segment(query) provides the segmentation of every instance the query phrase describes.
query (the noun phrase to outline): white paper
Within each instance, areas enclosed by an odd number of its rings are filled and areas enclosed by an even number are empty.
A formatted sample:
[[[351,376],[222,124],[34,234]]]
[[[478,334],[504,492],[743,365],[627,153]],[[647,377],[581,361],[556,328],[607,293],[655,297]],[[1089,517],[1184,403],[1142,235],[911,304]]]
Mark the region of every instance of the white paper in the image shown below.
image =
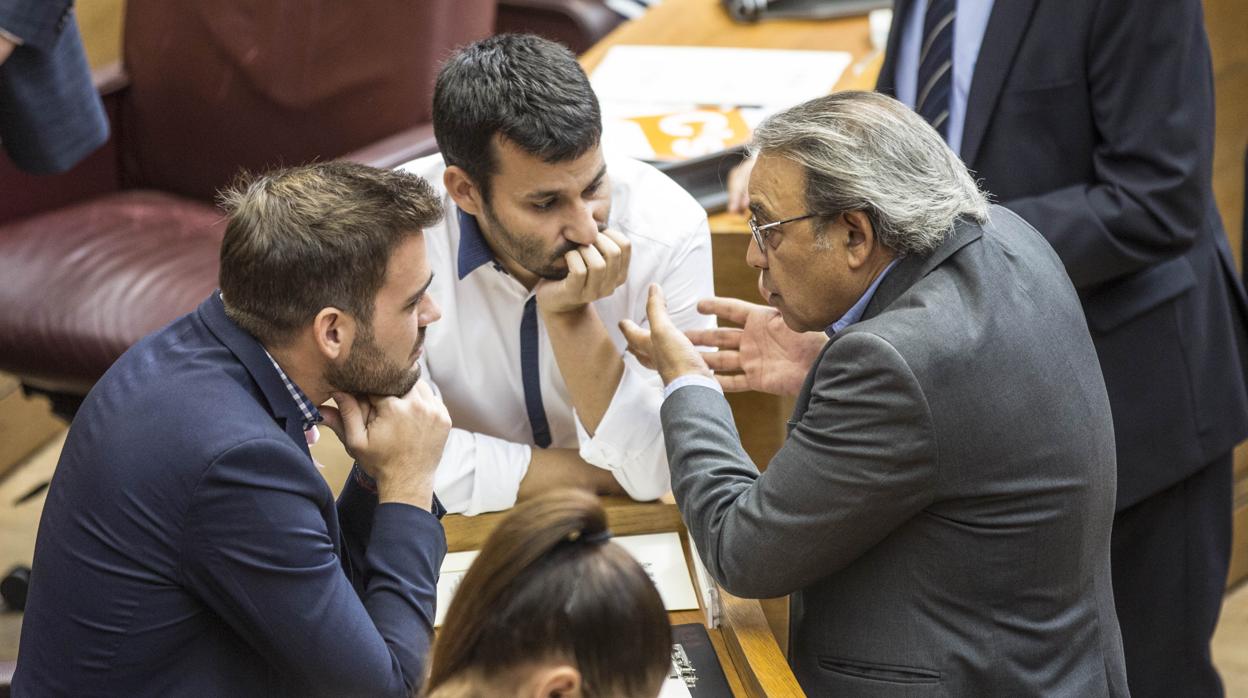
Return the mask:
[[[673,532],[619,537],[611,539],[638,560],[654,582],[668,611],[696,609],[698,605],[678,533]],[[440,627],[461,580],[479,551],[447,553],[442,564],[437,585],[437,604],[435,616],[435,627]]]
[[[668,611],[697,609],[698,605],[678,532],[663,533],[618,537],[613,539],[638,560],[654,582]]]
[[[464,575],[480,551],[450,552],[444,557],[437,585],[437,600],[435,616],[435,627],[441,626],[452,599]]]
[[[853,57],[848,52],[731,48],[616,45],[610,49],[591,77],[592,85],[607,112],[628,104],[663,105],[716,105],[785,108],[831,92]]]

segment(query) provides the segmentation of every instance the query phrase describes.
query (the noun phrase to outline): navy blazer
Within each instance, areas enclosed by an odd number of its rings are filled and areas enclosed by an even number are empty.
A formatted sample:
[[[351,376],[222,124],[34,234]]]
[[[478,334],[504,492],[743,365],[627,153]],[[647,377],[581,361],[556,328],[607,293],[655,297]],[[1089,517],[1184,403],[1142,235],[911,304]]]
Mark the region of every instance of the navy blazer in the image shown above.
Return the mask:
[[[71,426],[40,522],[13,691],[15,696],[151,695],[156,696],[409,695],[421,685],[433,626],[437,577],[446,548],[444,533],[434,514],[406,504],[381,503],[349,478],[336,507],[331,490],[309,456],[298,407],[259,343],[229,320],[217,293],[192,312],[129,349],[93,388]]]
[[[1248,434],[1245,338],[1248,311],[1211,188],[1214,102],[1210,53],[1199,0],[1104,0],[997,0],[990,15],[969,92],[961,157],[993,197],[1032,224],[1054,247],[1079,293],[1103,371],[1115,421],[1119,511],[1182,480],[1226,454]],[[913,0],[898,0],[878,89],[893,95],[898,41]]]
[[[91,75],[69,0],[0,0],[0,29],[24,40],[0,67],[0,143],[19,168],[37,175],[66,171],[107,141],[108,123]]]

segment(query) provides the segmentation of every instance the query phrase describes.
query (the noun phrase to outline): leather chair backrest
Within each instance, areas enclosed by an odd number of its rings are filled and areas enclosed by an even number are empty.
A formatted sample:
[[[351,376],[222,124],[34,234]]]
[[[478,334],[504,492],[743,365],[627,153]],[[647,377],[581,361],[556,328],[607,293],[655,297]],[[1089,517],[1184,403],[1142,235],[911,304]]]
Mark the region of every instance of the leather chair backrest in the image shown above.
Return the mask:
[[[253,170],[330,159],[430,119],[432,83],[440,64],[455,47],[490,35],[494,22],[496,0],[127,0],[123,60],[132,82],[121,108],[123,186],[154,188],[208,200],[242,168]]]

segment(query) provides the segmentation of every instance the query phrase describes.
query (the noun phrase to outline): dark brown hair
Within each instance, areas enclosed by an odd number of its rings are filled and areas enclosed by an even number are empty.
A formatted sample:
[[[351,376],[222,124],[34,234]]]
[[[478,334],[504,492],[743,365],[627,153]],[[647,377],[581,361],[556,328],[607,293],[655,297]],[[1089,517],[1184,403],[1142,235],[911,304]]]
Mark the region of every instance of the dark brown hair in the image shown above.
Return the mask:
[[[531,34],[499,34],[462,48],[445,62],[436,80],[433,99],[433,127],[438,146],[446,165],[461,166],[489,201],[492,177],[498,169],[494,138],[500,135],[527,153],[550,163],[573,161],[599,144],[602,128],[599,104],[588,78],[573,54],[564,46]]]
[[[324,308],[332,306],[349,312],[366,327],[370,326],[375,296],[384,283],[387,264],[394,249],[407,238],[441,219],[441,203],[429,185],[416,175],[345,162],[325,162],[283,169],[259,175],[244,173],[218,196],[228,218],[220,255],[219,283],[230,319],[264,343],[279,346]]]
[[[430,692],[449,680],[478,673],[486,677],[532,662],[563,660],[575,665],[582,675],[583,692],[586,697],[656,695],[671,665],[671,628],[663,603],[649,576],[629,553],[606,539],[606,515],[597,498],[580,490],[556,490],[517,505],[499,524],[460,583],[433,649],[431,675],[427,687]]]

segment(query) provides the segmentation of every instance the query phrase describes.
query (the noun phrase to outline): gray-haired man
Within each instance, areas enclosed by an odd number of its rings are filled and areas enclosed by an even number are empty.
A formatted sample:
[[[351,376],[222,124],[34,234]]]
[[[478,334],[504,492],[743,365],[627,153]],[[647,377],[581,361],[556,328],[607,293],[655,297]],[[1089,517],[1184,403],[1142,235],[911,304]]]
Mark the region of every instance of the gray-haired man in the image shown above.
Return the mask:
[[[785,325],[795,331],[823,330],[829,334],[800,390],[788,440],[761,475],[743,451],[719,385],[689,339],[668,322],[661,291],[651,288],[649,332],[625,326],[633,352],[658,368],[667,388],[662,417],[677,504],[711,574],[730,592],[755,598],[791,594],[790,661],[801,684],[812,695],[896,696],[901,695],[1128,695],[1110,580],[1109,541],[1115,494],[1113,429],[1104,384],[1077,297],[1059,259],[1038,233],[1010,211],[989,205],[959,160],[926,122],[895,100],[873,93],[839,93],[775,115],[757,130],[755,146],[760,155],[749,186],[756,241],[746,260],[760,271],[760,286]],[[698,342],[731,345],[739,335],[725,330],[694,333]],[[727,355],[713,360],[722,366],[746,357]]]

